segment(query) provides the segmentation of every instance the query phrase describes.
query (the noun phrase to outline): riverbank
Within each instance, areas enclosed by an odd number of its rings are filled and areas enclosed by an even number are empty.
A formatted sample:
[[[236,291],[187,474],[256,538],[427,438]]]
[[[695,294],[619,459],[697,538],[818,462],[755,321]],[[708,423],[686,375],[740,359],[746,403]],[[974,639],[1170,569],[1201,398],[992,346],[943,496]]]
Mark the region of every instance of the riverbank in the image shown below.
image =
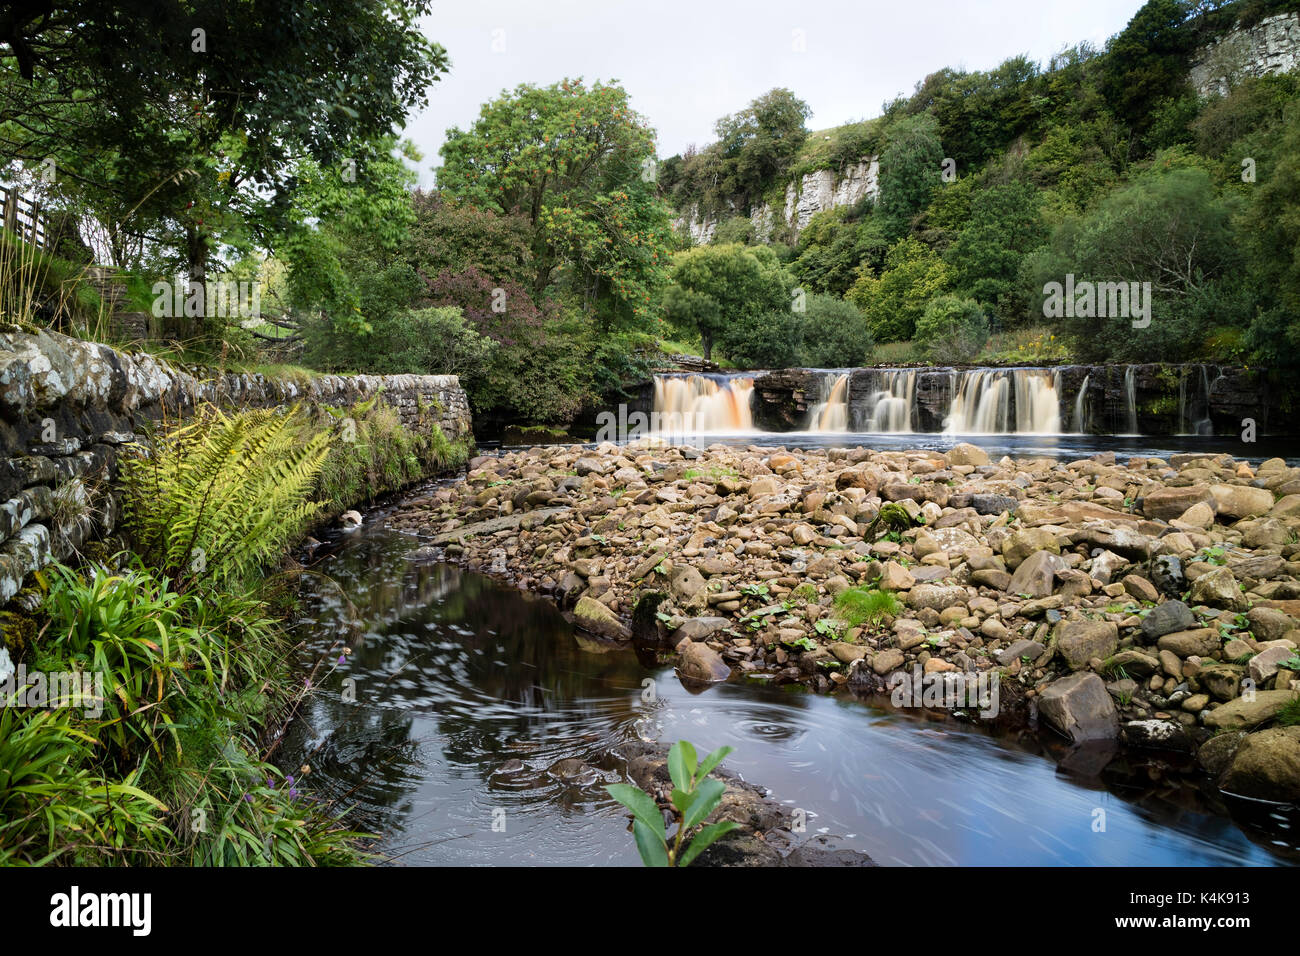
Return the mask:
[[[1039,720],[1073,741],[1195,753],[1227,792],[1275,800],[1300,800],[1300,769],[1295,763],[1300,595],[1300,470],[1269,460],[1256,469],[1225,456],[1116,460],[1108,454],[1066,463],[1043,459],[991,460],[976,446],[909,452],[658,447],[645,442],[629,446],[553,446],[473,459],[464,482],[439,487],[389,516],[389,526],[426,535],[431,552],[557,598],[584,628],[603,637],[654,642],[675,655],[682,678],[700,683],[739,678],[806,684],[818,691],[888,696],[908,704],[954,706],[974,720]]]

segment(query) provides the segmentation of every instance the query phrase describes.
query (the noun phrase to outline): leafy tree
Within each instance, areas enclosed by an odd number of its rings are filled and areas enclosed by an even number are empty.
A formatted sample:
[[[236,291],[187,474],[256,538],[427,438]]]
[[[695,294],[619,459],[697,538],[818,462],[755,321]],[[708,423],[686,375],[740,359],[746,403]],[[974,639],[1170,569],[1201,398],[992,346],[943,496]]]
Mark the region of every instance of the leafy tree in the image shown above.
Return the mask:
[[[968,222],[946,254],[945,259],[950,267],[953,285],[975,299],[983,309],[1010,316],[1010,303],[1003,302],[1018,288],[1018,274],[1024,256],[1047,238],[1047,230],[1039,215],[1037,192],[1025,183],[1008,183],[979,192],[972,199]]]
[[[718,337],[718,345],[731,361],[742,368],[782,368],[797,365],[800,361],[803,327],[802,316],[787,307],[766,312],[744,311],[736,315],[722,327]]]
[[[1149,0],[1138,11],[1123,30],[1110,41],[1105,56],[1103,73],[1100,79],[1101,89],[1112,111],[1139,136],[1147,131],[1159,100],[1178,96],[1186,79],[1190,54],[1195,44],[1195,36],[1185,25],[1194,8],[1193,0]]]
[[[715,127],[720,152],[726,163],[724,187],[728,193],[740,197],[739,207],[744,209],[760,195],[764,188],[788,172],[807,136],[806,121],[811,115],[811,108],[787,89],[776,88],[752,101],[746,109],[718,120]]]
[[[842,295],[850,288],[856,277],[858,269],[864,265],[874,272],[882,266],[888,245],[879,218],[868,216],[852,220],[843,207],[816,213],[800,234],[796,248],[796,257],[790,267],[804,288],[810,291]]]
[[[704,246],[682,252],[674,257],[671,284],[664,298],[664,316],[668,323],[679,331],[700,337],[705,357],[711,358],[713,344],[729,324],[751,315],[791,310],[793,279],[770,248],[765,246],[750,247],[730,244]]]
[[[943,260],[916,239],[908,237],[901,240],[891,247],[886,257],[884,270],[879,278],[866,274],[860,276],[846,297],[861,309],[866,316],[873,337],[876,342],[906,341],[913,337],[917,321],[922,315],[930,299],[944,291],[950,282],[949,271]]]
[[[801,345],[799,364],[813,367],[836,368],[861,366],[866,363],[873,344],[870,328],[864,314],[853,304],[830,295],[810,294],[807,298],[799,335]]]
[[[533,279],[528,223],[521,215],[502,215],[487,209],[445,198],[437,192],[417,191],[412,198],[413,219],[404,251],[407,260],[426,280],[431,281],[444,272],[459,273],[471,268],[493,279],[523,287]]]
[[[519,213],[528,224],[533,276],[530,293],[540,299],[563,277],[566,286],[608,327],[639,323],[649,317],[666,276],[668,250],[672,241],[668,209],[653,190],[653,131],[629,105],[626,92],[618,85],[567,80],[542,89],[528,84],[484,105],[474,126],[466,132],[452,127],[441,151],[444,161],[437,178],[445,195],[503,214]]]
[[[939,139],[939,125],[931,115],[923,114],[898,120],[889,127],[887,144],[880,157],[880,191],[879,212],[883,218],[886,234],[891,238],[897,238],[907,233],[915,216],[928,204],[940,182],[941,164],[945,155]]]
[[[1300,363],[1300,171],[1294,159],[1300,152],[1300,106],[1294,105],[1288,110],[1284,133],[1279,142],[1279,154],[1287,158],[1265,170],[1267,178],[1257,184],[1243,219],[1248,247],[1250,274],[1258,310],[1249,327],[1247,342],[1269,363],[1293,367]]]
[[[952,295],[944,295],[931,300],[916,325],[915,344],[931,361],[946,364],[969,362],[979,351],[988,339],[989,323],[978,302]]]

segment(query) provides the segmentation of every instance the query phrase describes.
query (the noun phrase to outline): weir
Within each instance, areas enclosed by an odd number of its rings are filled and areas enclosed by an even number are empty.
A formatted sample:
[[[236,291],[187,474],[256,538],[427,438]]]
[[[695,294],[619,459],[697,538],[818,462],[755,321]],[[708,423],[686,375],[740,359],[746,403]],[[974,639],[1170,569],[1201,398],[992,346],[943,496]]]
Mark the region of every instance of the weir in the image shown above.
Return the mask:
[[[1217,415],[1221,434],[1239,421],[1238,408],[1267,410],[1268,398],[1262,378],[1252,370],[1208,365],[1148,365],[1017,368],[941,368],[786,369],[773,372],[719,373],[673,373],[654,376],[652,409],[677,430],[701,433],[738,433],[768,431],[842,433],[992,435],[1215,435]]]

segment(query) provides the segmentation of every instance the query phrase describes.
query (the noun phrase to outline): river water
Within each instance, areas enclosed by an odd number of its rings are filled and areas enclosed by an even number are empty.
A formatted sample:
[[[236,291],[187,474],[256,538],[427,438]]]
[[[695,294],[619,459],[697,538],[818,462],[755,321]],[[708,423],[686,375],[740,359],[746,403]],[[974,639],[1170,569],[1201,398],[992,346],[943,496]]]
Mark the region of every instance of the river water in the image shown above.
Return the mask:
[[[668,743],[685,737],[707,751],[727,743],[736,749],[723,765],[807,814],[807,837],[824,833],[838,846],[862,851],[884,865],[1113,865],[1292,864],[1300,862],[1300,811],[1266,804],[1226,804],[1204,777],[1186,763],[1068,753],[1056,738],[1029,730],[996,735],[949,718],[877,708],[846,696],[823,696],[755,681],[728,682],[694,694],[681,685],[673,670],[576,633],[551,603],[450,565],[407,558],[419,539],[382,529],[382,512],[375,512],[360,531],[331,537],[312,557],[297,634],[303,642],[299,666],[318,688],[289,729],[279,757],[287,771],[308,763],[307,790],[352,807],[351,823],[379,836],[375,850],[394,865],[638,865],[623,813],[601,787],[624,778],[611,748],[638,737]],[[596,768],[588,779],[571,783],[547,772],[556,762],[573,756]]]

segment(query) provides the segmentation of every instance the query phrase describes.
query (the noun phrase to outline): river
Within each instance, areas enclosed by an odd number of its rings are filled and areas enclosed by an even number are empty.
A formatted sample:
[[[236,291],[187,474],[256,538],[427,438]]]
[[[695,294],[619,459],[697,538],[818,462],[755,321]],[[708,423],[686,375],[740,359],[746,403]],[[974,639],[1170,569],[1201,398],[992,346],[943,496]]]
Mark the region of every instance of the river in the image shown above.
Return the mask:
[[[1027,729],[997,734],[946,717],[883,709],[858,700],[738,680],[691,694],[670,668],[576,633],[551,603],[442,562],[417,562],[406,556],[420,541],[385,529],[377,510],[357,532],[333,535],[312,555],[297,632],[302,642],[299,668],[319,685],[288,732],[280,759],[287,771],[309,763],[308,790],[354,807],[352,825],[377,835],[376,852],[394,865],[638,865],[622,811],[601,787],[624,778],[612,747],[636,737],[668,743],[685,737],[706,750],[728,743],[736,749],[724,764],[807,817],[807,836],[826,834],[839,846],[864,851],[883,865],[1262,865],[1300,862],[1300,810],[1225,801],[1196,768],[1171,758],[1071,754],[1052,735]],[[571,756],[593,765],[600,776],[574,784],[551,776],[546,769]]]

